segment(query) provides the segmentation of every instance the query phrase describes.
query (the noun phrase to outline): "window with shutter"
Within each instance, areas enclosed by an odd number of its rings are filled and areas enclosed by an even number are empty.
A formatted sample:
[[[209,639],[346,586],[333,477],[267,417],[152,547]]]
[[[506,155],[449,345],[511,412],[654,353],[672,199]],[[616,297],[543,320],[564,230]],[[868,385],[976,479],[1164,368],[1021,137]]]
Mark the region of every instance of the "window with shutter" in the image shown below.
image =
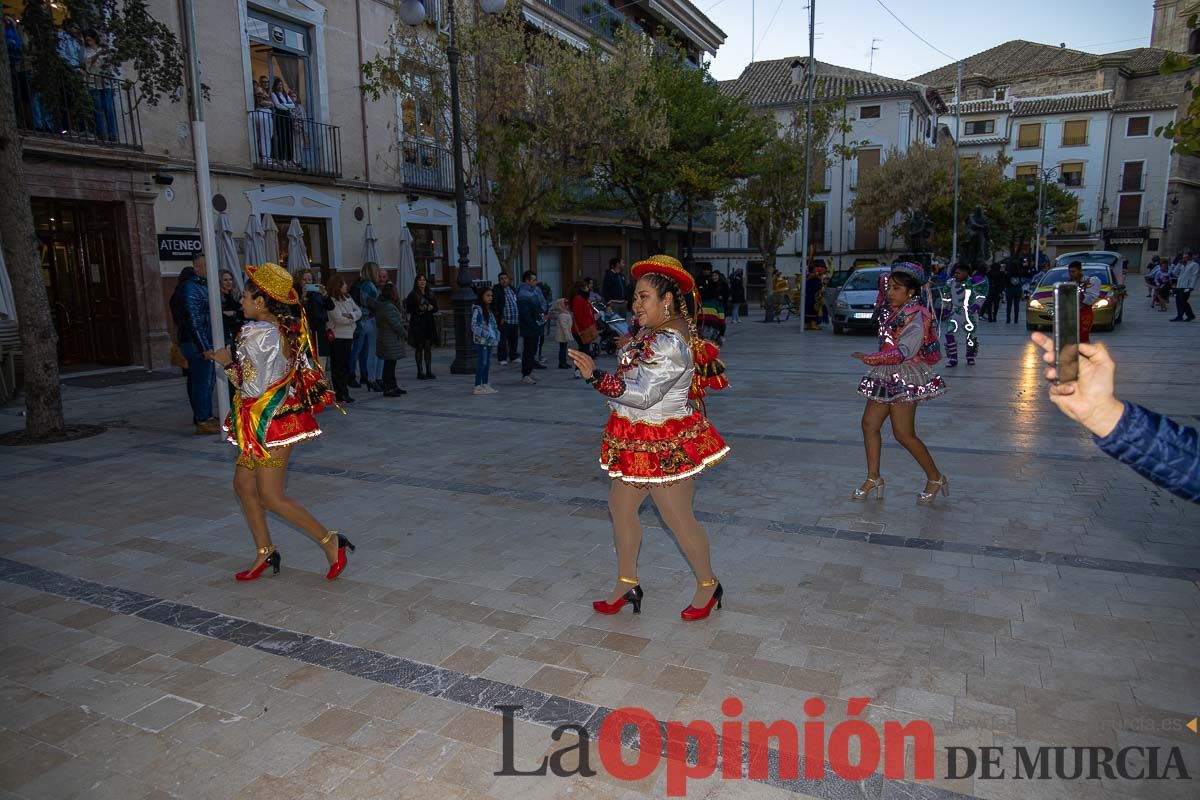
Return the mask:
[[[1016,167],[1015,172],[1016,180],[1025,182],[1027,184],[1032,184],[1036,182],[1038,174],[1038,169],[1037,165],[1031,164],[1026,165],[1020,165]]]
[[[1137,137],[1149,135],[1151,117],[1146,116],[1141,117],[1132,117],[1127,120],[1127,126],[1126,137]]]
[[[1131,192],[1142,191],[1144,187],[1143,179],[1144,165],[1144,161],[1130,161],[1123,164],[1122,172],[1121,191]]]
[[[876,119],[880,118],[880,111],[881,107],[878,105],[873,105],[871,106],[863,106],[860,110],[860,119]]]
[[[1133,194],[1129,195],[1121,195],[1119,199],[1117,227],[1139,227],[1142,195],[1138,194]]]
[[[1070,187],[1079,187],[1083,186],[1083,174],[1084,164],[1081,162],[1064,163],[1061,168],[1064,185]]]
[[[1035,148],[1041,145],[1041,123],[1020,124],[1018,131],[1018,148]]]
[[[1074,120],[1063,123],[1062,146],[1081,146],[1087,144],[1087,132],[1088,124],[1087,120]]]

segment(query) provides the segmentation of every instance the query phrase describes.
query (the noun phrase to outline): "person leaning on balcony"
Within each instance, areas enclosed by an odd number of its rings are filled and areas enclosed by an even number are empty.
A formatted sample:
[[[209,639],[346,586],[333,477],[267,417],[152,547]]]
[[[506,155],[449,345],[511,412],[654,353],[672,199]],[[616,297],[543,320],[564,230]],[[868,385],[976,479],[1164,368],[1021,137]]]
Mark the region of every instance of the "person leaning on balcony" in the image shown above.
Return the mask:
[[[271,163],[272,157],[271,145],[273,134],[273,122],[274,108],[267,75],[260,75],[257,82],[254,86],[254,124],[257,156],[260,162],[267,164]]]
[[[107,141],[116,141],[118,133],[114,99],[114,84],[117,77],[110,67],[106,66],[105,49],[101,47],[99,34],[94,30],[89,30],[85,35],[84,62],[89,78],[88,83],[93,102],[96,134],[100,139]]]
[[[292,101],[282,79],[277,77],[272,85],[271,98],[274,111],[274,118],[272,144],[274,158],[288,165],[294,165],[292,111],[295,105]]]

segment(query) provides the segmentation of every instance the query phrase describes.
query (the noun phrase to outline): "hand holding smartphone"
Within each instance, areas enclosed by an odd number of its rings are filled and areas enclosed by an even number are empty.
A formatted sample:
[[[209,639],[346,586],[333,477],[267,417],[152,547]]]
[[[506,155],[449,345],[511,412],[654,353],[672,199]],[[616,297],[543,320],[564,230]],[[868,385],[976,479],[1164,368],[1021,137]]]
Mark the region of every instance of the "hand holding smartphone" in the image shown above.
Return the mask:
[[[1074,283],[1056,283],[1053,288],[1054,300],[1053,335],[1056,377],[1054,383],[1065,383],[1077,381],[1079,373],[1079,286]]]

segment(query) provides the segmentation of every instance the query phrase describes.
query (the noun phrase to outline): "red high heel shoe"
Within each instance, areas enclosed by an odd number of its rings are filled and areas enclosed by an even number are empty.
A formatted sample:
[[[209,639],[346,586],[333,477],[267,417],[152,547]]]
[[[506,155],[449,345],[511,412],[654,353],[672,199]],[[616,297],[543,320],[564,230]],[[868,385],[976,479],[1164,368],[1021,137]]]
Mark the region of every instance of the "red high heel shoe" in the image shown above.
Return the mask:
[[[612,603],[605,601],[594,601],[592,605],[595,611],[603,614],[610,615],[616,614],[627,604],[632,604],[634,614],[639,614],[644,593],[637,579],[630,579],[622,577],[618,577],[618,582],[633,585],[621,598]]]
[[[250,570],[239,572],[235,574],[236,581],[249,581],[257,579],[266,569],[269,565],[273,570],[273,574],[278,574],[280,570],[281,560],[281,556],[279,552],[275,550],[274,546],[257,548],[257,554],[267,556],[267,558],[256,567]]]
[[[327,573],[326,578],[331,581],[337,578],[345,568],[348,562],[346,551],[347,549],[353,552],[356,548],[346,537],[331,530],[320,542],[321,546],[327,544],[333,536],[337,536],[338,546],[338,552],[336,561],[330,567]]]
[[[716,583],[716,588],[708,603],[702,608],[696,608],[689,604],[680,614],[682,620],[687,621],[698,620],[706,618],[709,616],[714,606],[719,609],[722,607],[723,588],[716,578],[709,581],[700,581],[698,585],[702,587],[710,586]]]

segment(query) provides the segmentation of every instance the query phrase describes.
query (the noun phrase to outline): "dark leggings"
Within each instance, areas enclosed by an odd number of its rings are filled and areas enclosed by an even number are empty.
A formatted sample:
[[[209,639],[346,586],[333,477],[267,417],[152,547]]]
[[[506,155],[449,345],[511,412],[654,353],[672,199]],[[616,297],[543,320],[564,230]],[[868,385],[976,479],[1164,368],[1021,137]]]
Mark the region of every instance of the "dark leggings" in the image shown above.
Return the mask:
[[[1011,322],[1020,322],[1020,304],[1022,297],[1020,290],[1006,292],[1005,298],[1006,302],[1006,323]]]
[[[432,342],[428,341],[417,341],[414,346],[414,356],[418,374],[432,374],[431,362],[432,354]]]
[[[336,398],[341,399],[348,397],[348,382],[350,371],[350,363],[353,340],[346,338],[336,338],[331,345],[331,372]]]

